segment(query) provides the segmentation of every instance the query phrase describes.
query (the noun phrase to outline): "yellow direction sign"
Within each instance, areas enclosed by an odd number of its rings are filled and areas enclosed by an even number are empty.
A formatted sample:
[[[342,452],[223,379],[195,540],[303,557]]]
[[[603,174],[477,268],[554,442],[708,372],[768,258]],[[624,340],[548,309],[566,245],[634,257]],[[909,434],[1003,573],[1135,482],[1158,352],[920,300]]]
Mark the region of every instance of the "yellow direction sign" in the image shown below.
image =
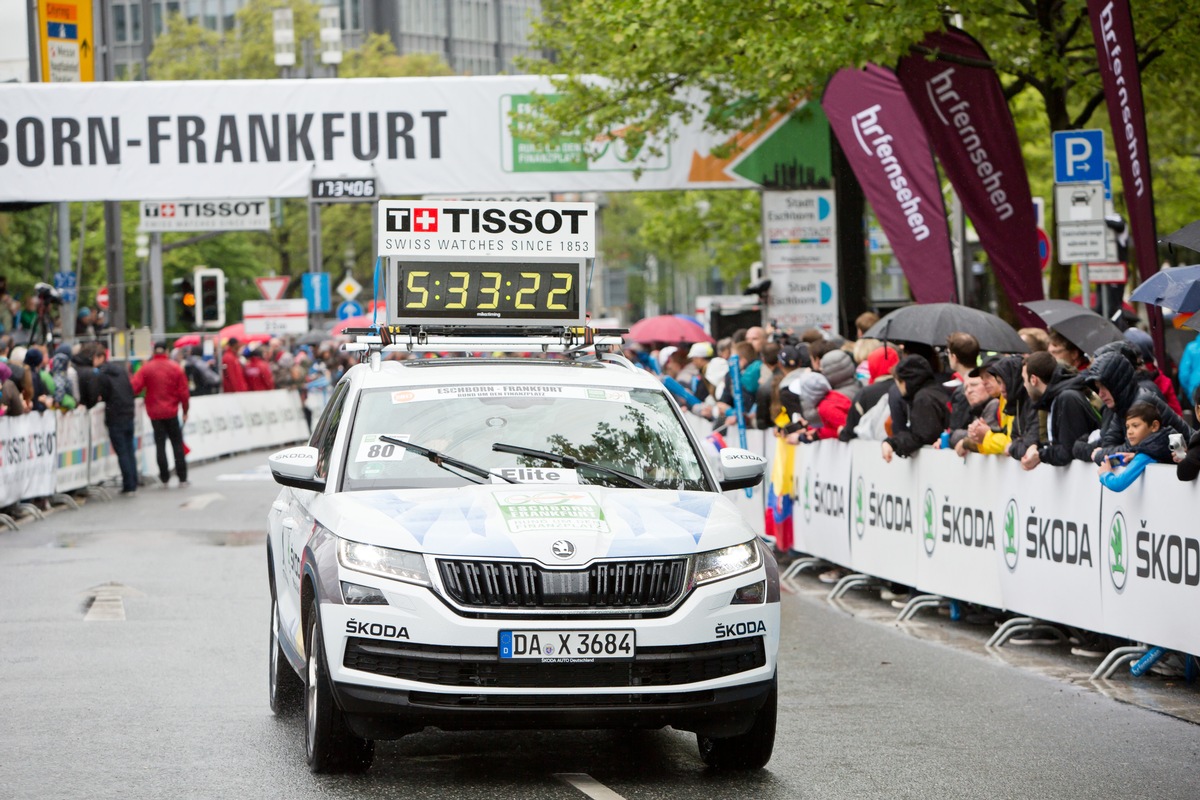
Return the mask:
[[[95,43],[91,0],[38,0],[39,32],[43,82],[90,82],[94,80],[94,55]]]

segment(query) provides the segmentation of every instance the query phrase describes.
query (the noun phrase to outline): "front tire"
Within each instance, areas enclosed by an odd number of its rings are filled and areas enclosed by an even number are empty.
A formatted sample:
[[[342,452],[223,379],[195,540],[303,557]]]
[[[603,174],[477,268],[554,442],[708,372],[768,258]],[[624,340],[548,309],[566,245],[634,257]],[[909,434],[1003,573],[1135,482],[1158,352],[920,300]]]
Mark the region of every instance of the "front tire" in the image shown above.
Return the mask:
[[[308,634],[306,645],[307,662],[305,694],[305,730],[306,760],[313,773],[365,772],[372,764],[375,747],[374,741],[361,738],[352,733],[334,699],[328,673],[320,627],[319,608],[315,601],[310,605]]]
[[[714,738],[697,735],[697,743],[700,755],[705,764],[718,769],[741,770],[753,770],[763,768],[769,761],[772,754],[776,731],[778,682],[776,677],[772,682],[766,701],[756,714],[753,724],[745,733],[729,737]]]
[[[304,683],[292,668],[283,651],[280,641],[280,628],[278,603],[273,591],[271,607],[269,672],[269,701],[272,711],[277,715],[285,715],[297,711],[302,705]]]

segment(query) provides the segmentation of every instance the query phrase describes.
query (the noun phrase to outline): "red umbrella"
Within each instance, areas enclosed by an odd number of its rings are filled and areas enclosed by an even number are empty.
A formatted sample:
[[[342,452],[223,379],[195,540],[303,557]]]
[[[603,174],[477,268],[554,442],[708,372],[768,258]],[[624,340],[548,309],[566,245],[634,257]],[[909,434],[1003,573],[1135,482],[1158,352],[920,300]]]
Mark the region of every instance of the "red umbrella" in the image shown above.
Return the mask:
[[[627,341],[643,344],[652,344],[659,343],[672,344],[705,342],[714,344],[714,340],[698,323],[668,314],[643,319],[631,326],[629,332],[625,337]]]
[[[217,335],[219,340],[224,341],[235,337],[240,343],[255,342],[268,342],[273,337],[269,334],[264,333],[246,334],[243,323],[239,322],[227,326],[221,329]]]
[[[197,334],[185,334],[176,339],[173,344],[174,347],[185,347],[196,346],[201,343],[201,337]]]

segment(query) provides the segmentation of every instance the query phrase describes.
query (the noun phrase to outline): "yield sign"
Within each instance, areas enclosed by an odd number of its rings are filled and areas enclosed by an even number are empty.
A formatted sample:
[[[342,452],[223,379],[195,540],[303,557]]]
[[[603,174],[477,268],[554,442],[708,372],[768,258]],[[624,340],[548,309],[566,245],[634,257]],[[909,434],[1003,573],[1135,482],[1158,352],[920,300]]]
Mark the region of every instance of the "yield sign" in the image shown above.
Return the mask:
[[[264,300],[277,300],[281,299],[287,287],[290,280],[288,276],[268,276],[266,277],[256,277],[254,280]]]

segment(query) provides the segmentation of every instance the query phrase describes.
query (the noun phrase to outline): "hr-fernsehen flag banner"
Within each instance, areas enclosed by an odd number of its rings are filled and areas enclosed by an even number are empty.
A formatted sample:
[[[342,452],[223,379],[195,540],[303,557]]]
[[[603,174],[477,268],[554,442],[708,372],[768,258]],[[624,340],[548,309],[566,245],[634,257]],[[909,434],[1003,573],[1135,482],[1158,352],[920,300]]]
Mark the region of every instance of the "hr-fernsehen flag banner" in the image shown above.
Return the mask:
[[[929,142],[894,72],[869,63],[863,69],[843,68],[828,83],[821,103],[834,133],[879,222],[906,277],[917,303],[958,302],[954,269],[942,193]]]
[[[1157,237],[1152,195],[1151,170],[1136,45],[1130,8],[1126,0],[1088,0],[1088,7],[1121,176],[1125,202],[1130,218],[1130,230],[1142,280],[1159,271],[1156,247]],[[1161,347],[1161,312],[1155,307],[1150,307],[1150,319],[1157,346]],[[1162,351],[1157,354],[1161,363]]]
[[[897,76],[933,144],[935,152],[974,226],[996,275],[1023,324],[1040,325],[1038,318],[1018,304],[1043,298],[1035,212],[1016,129],[999,80],[983,47],[965,32],[955,29],[930,34],[899,62]]]

